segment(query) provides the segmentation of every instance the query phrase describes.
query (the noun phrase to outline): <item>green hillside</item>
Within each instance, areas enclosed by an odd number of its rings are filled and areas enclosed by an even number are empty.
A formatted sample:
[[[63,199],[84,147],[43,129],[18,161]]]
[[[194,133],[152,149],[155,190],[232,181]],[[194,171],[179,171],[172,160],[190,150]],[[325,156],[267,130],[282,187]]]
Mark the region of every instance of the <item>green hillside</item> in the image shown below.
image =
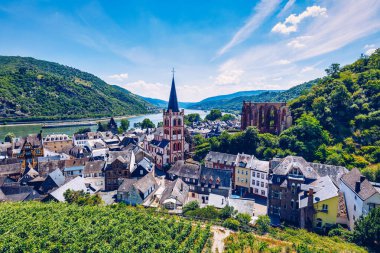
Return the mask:
[[[25,120],[50,119],[62,119],[94,117],[114,116],[147,113],[146,107],[151,105],[139,97],[129,92],[125,92],[113,86],[109,85],[99,78],[91,74],[66,66],[61,65],[57,63],[49,62],[26,57],[0,56],[0,121]]]
[[[259,91],[248,93],[250,95],[246,95],[246,93],[236,93],[236,96],[232,97],[228,96],[227,97],[221,96],[214,97],[206,99],[194,104],[189,107],[191,109],[200,109],[204,110],[215,109],[220,109],[228,111],[240,111],[242,106],[243,101],[262,102],[284,102],[296,98],[311,88],[315,84],[317,83],[319,79],[317,79],[296,86],[288,90],[284,91]]]

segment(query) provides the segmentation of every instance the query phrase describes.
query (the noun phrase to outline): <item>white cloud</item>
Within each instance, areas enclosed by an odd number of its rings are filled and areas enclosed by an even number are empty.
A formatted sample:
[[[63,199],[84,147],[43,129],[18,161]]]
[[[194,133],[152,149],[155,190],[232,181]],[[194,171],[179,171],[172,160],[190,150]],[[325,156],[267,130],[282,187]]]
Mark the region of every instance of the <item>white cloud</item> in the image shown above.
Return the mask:
[[[128,79],[129,76],[128,73],[119,73],[121,74],[116,74],[108,76],[111,79],[118,81],[123,81],[127,79]]]
[[[309,66],[305,66],[307,67],[302,68],[301,73],[309,72],[315,69],[313,68],[315,67]]]
[[[240,28],[229,42],[218,52],[217,56],[222,55],[228,51],[232,48],[244,41],[264,22],[264,20],[276,10],[280,2],[279,0],[261,0],[254,9],[254,13],[246,22],[244,26]]]
[[[364,48],[366,51],[365,50],[365,55],[369,56],[375,52],[376,50],[376,46],[373,44],[368,44],[364,46]]]
[[[277,16],[279,17],[282,16],[294,5],[295,1],[296,0],[289,0],[281,11]]]
[[[283,59],[276,61],[275,64],[278,65],[286,65],[291,63],[291,61],[284,59]]]
[[[170,84],[164,84],[157,82],[147,82],[143,80],[136,80],[138,81],[131,82],[127,84],[118,85],[132,92],[133,93],[144,96],[153,98],[157,98],[167,100],[169,95],[170,88]]]
[[[307,7],[305,11],[298,15],[292,14],[288,17],[286,19],[283,23],[281,22],[277,23],[272,29],[272,32],[276,32],[284,34],[288,34],[292,32],[296,32],[298,28],[298,24],[304,19],[308,17],[327,16],[327,10],[326,8],[322,8],[319,6],[309,6],[311,7]]]
[[[239,83],[244,72],[243,70],[235,68],[231,68],[232,65],[234,65],[234,62],[227,62],[221,66],[218,71],[220,73],[219,74],[215,79],[215,83],[218,84],[224,85],[225,84],[235,84]]]

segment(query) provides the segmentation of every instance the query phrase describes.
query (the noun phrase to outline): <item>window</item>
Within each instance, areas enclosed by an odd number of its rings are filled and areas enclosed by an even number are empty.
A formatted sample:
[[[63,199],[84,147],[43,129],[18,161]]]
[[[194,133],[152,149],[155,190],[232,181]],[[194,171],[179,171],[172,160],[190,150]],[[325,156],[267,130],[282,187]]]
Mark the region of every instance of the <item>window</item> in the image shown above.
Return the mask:
[[[317,218],[316,221],[316,228],[322,228],[322,220],[319,218]]]
[[[255,192],[257,195],[258,193],[258,189],[256,187]]]
[[[260,182],[258,181],[256,181],[256,186],[259,186]]]
[[[246,175],[248,175],[248,171],[246,171]]]
[[[261,187],[264,187],[264,182],[261,182]]]
[[[143,170],[140,170],[140,175],[143,175]]]
[[[263,180],[264,178],[264,174],[262,172],[261,177]]]
[[[328,212],[328,205],[327,204],[323,204],[322,207],[322,211],[324,212]]]
[[[278,176],[277,179],[277,183],[280,183],[281,180]]]
[[[261,173],[257,172],[257,178],[260,178],[260,174]]]
[[[252,185],[255,185],[255,180],[252,180]]]
[[[261,190],[261,195],[265,196],[265,191],[263,190]]]
[[[252,176],[255,177],[255,172],[252,172]]]
[[[354,211],[356,211],[356,205],[354,203]]]

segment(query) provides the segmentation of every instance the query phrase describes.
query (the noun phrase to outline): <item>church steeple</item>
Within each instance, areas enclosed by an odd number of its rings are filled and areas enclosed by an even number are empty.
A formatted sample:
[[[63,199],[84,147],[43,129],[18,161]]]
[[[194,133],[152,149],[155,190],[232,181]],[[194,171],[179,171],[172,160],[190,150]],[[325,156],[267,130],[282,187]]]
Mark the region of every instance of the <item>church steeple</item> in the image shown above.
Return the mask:
[[[179,112],[178,102],[177,97],[175,85],[174,76],[174,67],[172,71],[173,73],[172,82],[170,94],[168,106],[168,111],[171,110],[173,111],[171,112]]]

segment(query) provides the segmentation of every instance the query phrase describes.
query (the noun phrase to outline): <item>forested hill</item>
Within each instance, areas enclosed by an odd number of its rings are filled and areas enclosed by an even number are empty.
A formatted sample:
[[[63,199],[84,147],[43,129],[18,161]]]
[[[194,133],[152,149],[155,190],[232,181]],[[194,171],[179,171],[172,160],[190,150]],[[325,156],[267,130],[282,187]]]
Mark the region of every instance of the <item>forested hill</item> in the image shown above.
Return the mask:
[[[220,96],[213,99],[205,99],[188,107],[191,109],[201,109],[205,110],[210,109],[220,109],[225,110],[236,111],[240,111],[242,106],[242,101],[263,102],[285,102],[296,98],[302,94],[307,92],[311,87],[319,81],[319,78],[296,86],[288,90],[282,91],[276,91],[278,90],[270,91],[257,91],[254,93],[247,95],[238,93],[238,96],[232,97],[234,98]]]
[[[28,57],[0,56],[0,121],[21,120],[46,119],[60,119],[113,116],[146,113],[147,109],[151,105],[136,95],[122,90],[108,84],[99,78],[93,75],[71,67],[61,65],[57,63],[39,60]]]

